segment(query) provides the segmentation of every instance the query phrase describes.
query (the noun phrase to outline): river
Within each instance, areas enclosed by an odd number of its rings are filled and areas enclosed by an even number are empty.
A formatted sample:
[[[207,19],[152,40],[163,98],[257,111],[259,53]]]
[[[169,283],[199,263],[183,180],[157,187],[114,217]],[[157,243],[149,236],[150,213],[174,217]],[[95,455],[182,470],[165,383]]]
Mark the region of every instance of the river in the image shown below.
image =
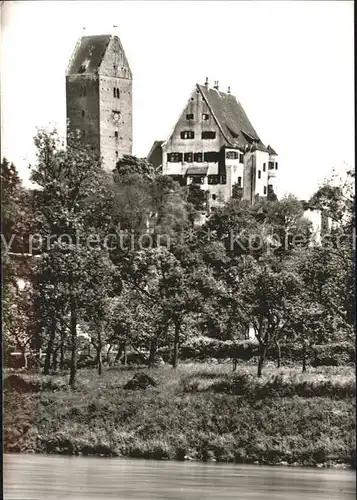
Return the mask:
[[[320,500],[355,499],[355,472],[351,470],[335,469],[311,469],[238,465],[210,463],[178,462],[109,458],[50,456],[27,454],[6,454],[4,458],[4,500],[105,500],[109,499],[124,500],[179,500],[229,500],[233,499],[246,500]]]

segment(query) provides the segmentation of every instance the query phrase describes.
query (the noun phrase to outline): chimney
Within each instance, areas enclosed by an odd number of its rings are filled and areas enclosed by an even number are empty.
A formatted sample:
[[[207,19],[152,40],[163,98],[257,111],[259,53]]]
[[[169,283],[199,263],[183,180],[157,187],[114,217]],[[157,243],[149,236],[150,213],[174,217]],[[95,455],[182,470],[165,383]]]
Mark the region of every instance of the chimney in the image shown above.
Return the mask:
[[[205,86],[207,88],[208,88],[209,82],[208,81],[208,77],[206,77]]]
[[[214,85],[214,89],[219,90],[219,82],[217,81],[213,82],[216,83]]]
[[[228,90],[227,93],[230,94],[231,92],[230,86],[228,86]]]

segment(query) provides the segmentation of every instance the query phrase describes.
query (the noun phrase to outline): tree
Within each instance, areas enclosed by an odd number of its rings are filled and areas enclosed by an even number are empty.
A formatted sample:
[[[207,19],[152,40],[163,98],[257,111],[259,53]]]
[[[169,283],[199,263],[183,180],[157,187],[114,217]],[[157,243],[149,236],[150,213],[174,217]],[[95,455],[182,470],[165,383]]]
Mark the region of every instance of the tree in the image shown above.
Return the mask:
[[[39,187],[34,193],[33,202],[37,223],[37,229],[43,238],[39,250],[37,286],[36,290],[39,315],[38,321],[47,332],[48,350],[51,350],[56,332],[57,317],[68,318],[71,347],[71,367],[69,383],[74,388],[76,380],[77,348],[77,335],[79,322],[90,306],[94,310],[100,309],[105,284],[98,280],[98,265],[106,259],[107,250],[103,244],[103,239],[111,226],[112,197],[112,178],[102,169],[99,157],[72,135],[68,138],[67,147],[63,148],[56,133],[40,132],[35,139],[37,150],[37,163],[32,169],[31,178]],[[50,315],[57,310],[58,316]]]

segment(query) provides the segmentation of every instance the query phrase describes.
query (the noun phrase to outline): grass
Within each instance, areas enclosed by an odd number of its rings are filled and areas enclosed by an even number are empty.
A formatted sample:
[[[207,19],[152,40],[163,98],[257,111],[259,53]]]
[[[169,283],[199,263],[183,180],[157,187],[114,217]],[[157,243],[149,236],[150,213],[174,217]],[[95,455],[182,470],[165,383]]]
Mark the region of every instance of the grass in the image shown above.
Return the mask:
[[[304,375],[300,369],[267,367],[261,380],[255,377],[256,366],[242,364],[234,374],[229,364],[208,364],[182,364],[175,372],[167,365],[144,371],[157,382],[157,386],[143,390],[125,390],[124,385],[135,375],[135,370],[107,369],[100,378],[94,370],[79,370],[77,388],[72,392],[65,384],[68,380],[68,374],[47,376],[21,375],[24,380],[33,382],[31,392],[20,393],[12,388],[7,388],[5,373],[4,420],[4,435],[5,451],[28,451],[54,453],[134,457],[182,460],[186,458],[232,462],[275,464],[286,462],[290,464],[307,465],[344,463],[355,466],[355,377],[351,367],[310,368]]]

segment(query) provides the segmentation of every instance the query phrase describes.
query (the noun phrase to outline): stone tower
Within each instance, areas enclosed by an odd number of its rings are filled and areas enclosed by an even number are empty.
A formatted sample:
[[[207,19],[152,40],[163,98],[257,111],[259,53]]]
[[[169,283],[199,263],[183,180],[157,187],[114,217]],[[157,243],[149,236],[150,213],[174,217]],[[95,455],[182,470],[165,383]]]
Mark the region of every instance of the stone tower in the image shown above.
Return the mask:
[[[97,35],[95,36],[83,36],[77,43],[67,69],[66,76],[66,98],[68,131],[80,131],[84,141],[101,154],[104,168],[113,170],[118,159],[124,155],[132,155],[132,74],[124,50],[118,37],[114,35]]]

